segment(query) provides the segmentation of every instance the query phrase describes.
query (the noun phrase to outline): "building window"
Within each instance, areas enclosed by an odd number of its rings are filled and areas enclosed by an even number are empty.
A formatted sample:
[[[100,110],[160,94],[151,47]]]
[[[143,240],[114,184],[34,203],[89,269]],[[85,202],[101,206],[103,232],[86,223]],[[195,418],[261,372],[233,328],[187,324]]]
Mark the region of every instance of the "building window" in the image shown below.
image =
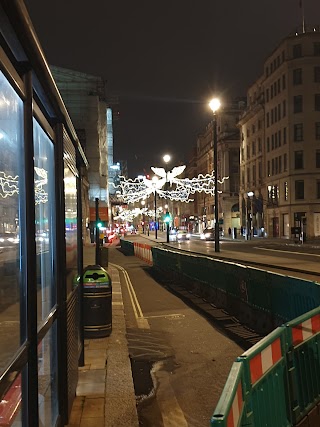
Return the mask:
[[[252,184],[255,186],[256,184],[256,165],[253,165],[252,172],[253,178],[252,176],[253,182]]]
[[[267,166],[267,176],[270,177],[270,162],[268,159]]]
[[[316,140],[320,140],[320,122],[316,122],[315,125],[315,138]]]
[[[278,142],[280,148],[282,144],[281,135],[281,130],[279,130],[278,133]]]
[[[285,153],[283,158],[284,162],[283,163],[284,171],[287,171],[288,166],[287,163],[287,153]]]
[[[284,74],[282,77],[282,89],[283,91],[286,87],[286,77]]]
[[[303,151],[301,150],[294,152],[294,161],[295,169],[303,169]]]
[[[315,66],[317,67],[314,67],[314,82],[319,83],[320,81],[320,68],[319,66]]]
[[[298,180],[296,181],[295,182],[295,199],[298,200],[304,199],[304,181],[302,180]]]
[[[315,94],[315,111],[320,111],[320,94]]]
[[[262,162],[259,162],[258,165],[258,175],[259,181],[262,177]]]
[[[301,85],[302,83],[302,69],[300,68],[293,70],[293,85]]]
[[[270,116],[269,111],[266,115],[266,126],[269,127],[270,123]]]
[[[319,199],[320,199],[320,180],[317,180],[316,183],[316,198]]]
[[[301,123],[294,125],[294,140],[295,142],[299,141],[303,141],[303,124]]]
[[[282,117],[284,118],[286,115],[286,102],[284,99],[282,106]]]
[[[297,45],[293,45],[293,58],[297,58],[302,56],[302,49],[301,44],[295,44]]]
[[[248,166],[247,171],[247,184],[250,184],[251,181],[250,176],[250,169]]]
[[[2,72],[0,70],[1,104],[0,147],[1,151],[0,162],[1,179],[0,194],[0,203],[1,287],[1,333],[0,337],[1,355],[0,374],[2,374],[5,366],[9,363],[25,338],[25,316],[20,317],[21,311],[18,306],[23,306],[25,302],[21,292],[25,289],[24,284],[26,280],[25,241],[22,237],[27,235],[24,218],[26,201],[24,176],[25,174],[24,163],[18,154],[24,153],[23,102],[11,86]],[[42,188],[39,184],[39,194]],[[40,179],[39,183],[45,181]]]
[[[287,130],[286,126],[284,129],[283,127],[283,144],[285,145],[287,142],[287,133],[286,128]]]
[[[270,150],[270,137],[267,137],[267,152],[271,151]]]
[[[303,107],[302,109],[303,103],[303,99],[302,95],[298,95],[293,97],[293,112],[295,113],[299,113],[303,111]]]
[[[279,159],[279,173],[282,173],[282,158],[280,155],[278,159]]]
[[[286,180],[284,183],[284,200],[288,200],[288,183]]]
[[[316,151],[316,168],[320,168],[320,151],[318,148]]]
[[[313,44],[314,48],[314,55],[316,56],[320,56],[320,43],[318,42],[316,42]]]
[[[252,155],[254,156],[256,153],[256,141],[253,141],[252,146]]]
[[[258,152],[261,153],[262,151],[262,145],[261,138],[258,138]]]

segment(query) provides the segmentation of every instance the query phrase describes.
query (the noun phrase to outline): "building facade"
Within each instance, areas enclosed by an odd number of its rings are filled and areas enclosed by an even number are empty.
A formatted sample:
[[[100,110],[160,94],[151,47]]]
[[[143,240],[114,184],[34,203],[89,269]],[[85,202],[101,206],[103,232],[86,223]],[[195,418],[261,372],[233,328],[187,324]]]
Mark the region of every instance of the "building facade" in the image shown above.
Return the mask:
[[[217,161],[218,167],[217,171],[219,199],[219,222],[221,232],[228,233],[228,229],[240,229],[241,224],[239,204],[239,138],[240,140],[238,124],[239,119],[245,107],[245,100],[238,100],[230,104],[226,104],[217,114]],[[213,122],[210,122],[207,126],[203,133],[198,136],[196,144],[196,149],[186,168],[186,176],[190,178],[200,175],[212,174],[214,167],[213,134]],[[192,231],[201,233],[205,227],[214,227],[215,213],[214,196],[202,192],[193,194],[194,202],[189,203],[186,209],[190,215],[185,218],[189,218]]]
[[[240,196],[241,216],[244,227],[249,227],[251,233],[273,237],[288,238],[299,234],[301,239],[319,237],[320,233],[320,35],[319,28],[314,28],[301,33],[296,33],[284,39],[265,61],[263,75],[248,89],[248,108],[239,123],[241,131],[241,154],[240,158],[241,178],[241,192]]]

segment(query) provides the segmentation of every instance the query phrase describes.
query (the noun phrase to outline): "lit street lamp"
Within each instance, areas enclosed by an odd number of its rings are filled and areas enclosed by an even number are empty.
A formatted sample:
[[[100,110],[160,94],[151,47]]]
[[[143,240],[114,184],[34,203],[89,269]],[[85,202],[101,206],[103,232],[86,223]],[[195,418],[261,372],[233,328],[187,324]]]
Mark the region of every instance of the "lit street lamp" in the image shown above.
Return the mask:
[[[217,186],[218,182],[217,171],[217,112],[221,106],[220,99],[215,98],[210,101],[209,105],[213,113],[213,142],[214,164],[214,185],[215,189],[214,194],[215,216],[215,252],[220,252],[219,237],[219,223],[218,200],[218,190]]]
[[[156,240],[158,236],[157,235],[157,193],[156,189],[157,187],[158,177],[156,176],[155,175],[152,179],[153,184],[155,189],[154,190],[154,216],[155,234],[155,238]]]
[[[247,194],[246,201],[246,240],[247,240],[251,239],[251,217],[252,213],[251,198],[253,197],[254,193],[251,191],[250,190]],[[248,200],[250,200],[250,210],[248,204],[249,203]]]
[[[170,214],[168,210],[168,205],[166,205],[165,221],[166,225],[166,240],[168,244],[169,242],[169,236],[170,218]],[[163,159],[167,166],[171,159],[171,156],[167,154],[163,156]],[[166,175],[166,181],[165,188],[167,191],[168,184],[168,180],[167,169],[165,169]]]

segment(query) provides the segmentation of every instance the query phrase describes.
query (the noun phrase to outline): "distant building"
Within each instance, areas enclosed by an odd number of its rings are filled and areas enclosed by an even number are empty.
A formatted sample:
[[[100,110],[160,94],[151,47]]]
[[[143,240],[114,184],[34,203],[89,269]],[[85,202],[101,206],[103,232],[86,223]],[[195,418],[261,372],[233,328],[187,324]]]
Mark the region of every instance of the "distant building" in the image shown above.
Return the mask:
[[[240,201],[242,225],[250,227],[251,231],[259,235],[266,233],[270,236],[285,238],[292,237],[294,231],[301,232],[300,237],[320,237],[320,35],[319,28],[311,28],[305,32],[293,34],[284,39],[265,61],[263,74],[248,90],[248,108],[239,123],[241,131],[240,154]]]
[[[217,175],[218,179],[224,183],[218,184],[219,198],[219,223],[222,230],[227,233],[229,228],[240,228],[241,225],[239,203],[239,144],[240,134],[238,126],[238,121],[245,107],[245,100],[240,99],[230,104],[226,104],[217,114],[217,158],[218,166]],[[186,169],[186,176],[191,178],[200,174],[211,174],[214,169],[213,165],[214,161],[213,144],[213,123],[210,122],[203,133],[197,137],[196,149]],[[195,232],[200,232],[207,227],[214,227],[215,210],[214,201],[214,196],[202,192],[192,195],[194,202],[189,204],[188,208],[190,221],[192,228]]]
[[[84,217],[87,226],[89,226],[92,232],[95,222],[95,199],[99,198],[99,214],[100,218],[107,227],[111,220],[111,206],[109,194],[115,195],[115,188],[113,184],[120,172],[118,163],[114,165],[113,154],[113,116],[112,109],[106,98],[106,82],[100,77],[91,75],[84,73],[55,66],[51,66],[51,70],[57,85],[70,114],[80,140],[89,162],[88,181],[89,206]]]

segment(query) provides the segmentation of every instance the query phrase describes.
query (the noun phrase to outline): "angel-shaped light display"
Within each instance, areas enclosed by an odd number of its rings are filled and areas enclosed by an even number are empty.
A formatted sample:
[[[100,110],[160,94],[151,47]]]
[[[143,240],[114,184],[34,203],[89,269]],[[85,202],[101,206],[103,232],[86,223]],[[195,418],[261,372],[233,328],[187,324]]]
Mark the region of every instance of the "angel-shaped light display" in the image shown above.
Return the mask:
[[[166,171],[164,168],[152,167],[151,168],[158,178],[157,180],[151,180],[145,177],[130,179],[120,176],[120,182],[121,194],[120,196],[124,202],[130,203],[134,203],[149,196],[151,194],[156,192],[159,197],[175,201],[188,202],[193,201],[189,196],[198,192],[204,192],[207,194],[214,195],[215,191],[215,179],[214,172],[205,175],[201,174],[191,179],[187,178],[177,178],[185,170],[186,165],[174,167],[171,171]],[[221,184],[229,177],[225,177],[217,182]],[[167,182],[170,186],[170,188],[163,188]],[[175,189],[170,189],[174,183]]]

